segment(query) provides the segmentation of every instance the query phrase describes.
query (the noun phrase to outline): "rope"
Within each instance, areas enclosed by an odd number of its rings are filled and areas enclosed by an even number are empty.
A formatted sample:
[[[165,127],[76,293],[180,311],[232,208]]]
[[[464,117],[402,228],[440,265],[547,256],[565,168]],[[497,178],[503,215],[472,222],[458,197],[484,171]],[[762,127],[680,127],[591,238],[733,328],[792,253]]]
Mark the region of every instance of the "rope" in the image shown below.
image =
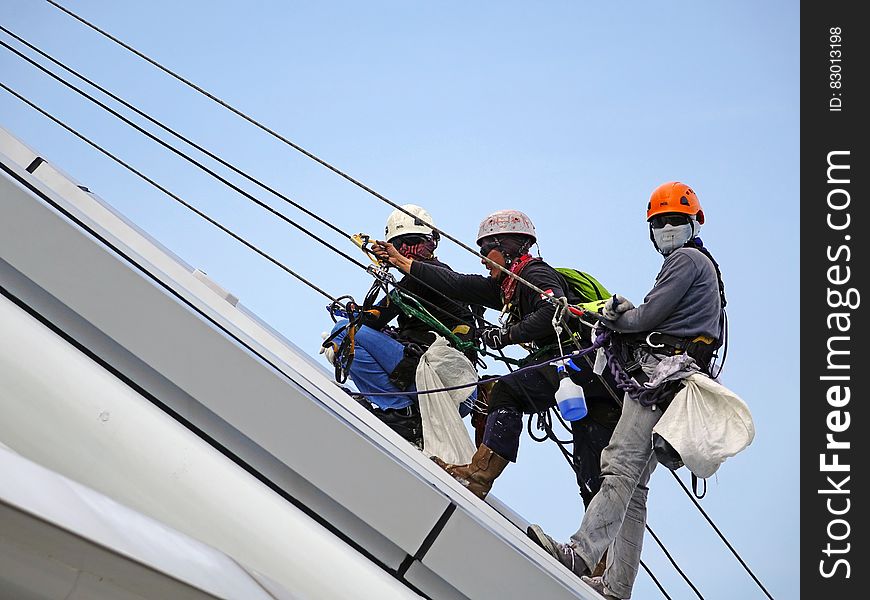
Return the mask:
[[[0,24],[0,30],[56,65],[147,120],[187,144],[256,185],[273,194],[342,236],[350,240],[351,236],[327,220],[296,202],[280,192],[265,184],[193,141],[172,129],[125,100],[76,71],[16,34]]]
[[[355,338],[356,332],[361,325],[373,292],[370,290],[361,309],[351,296],[343,296],[333,301],[328,307],[329,314],[336,322],[335,315],[338,309],[342,309],[346,315],[348,323],[337,329],[322,342],[322,347],[326,348],[339,335],[346,330],[347,334],[338,346],[333,359],[335,381],[341,384],[345,383],[350,374],[350,368],[355,356]],[[340,301],[347,298],[346,304],[342,307]]]
[[[551,439],[556,442],[557,446],[576,475],[576,467],[573,460],[573,451],[570,455],[566,447],[570,442],[559,440],[552,430],[550,413],[549,409],[538,413],[539,424],[537,428],[546,430],[546,435],[540,438],[536,437],[531,431],[531,416],[527,424],[529,434],[532,439],[541,443],[547,439]],[[592,346],[584,351],[576,352],[566,356],[562,356],[551,360],[550,362],[559,362],[569,357],[576,358],[583,357],[588,360],[588,354],[611,341],[611,331],[603,327],[602,330],[597,336]],[[646,528],[650,533],[674,567],[701,600],[704,600],[695,586],[679,566],[661,541],[647,524]],[[666,598],[670,597],[648,567],[641,561],[642,566]],[[562,418],[556,410],[557,417],[567,431],[572,431]],[[613,390],[607,387],[608,391],[619,405],[619,400]],[[579,341],[576,334],[572,333],[571,338],[579,347]],[[564,326],[570,333],[570,328],[563,322]],[[526,393],[526,397],[532,404],[530,396]],[[554,315],[555,324],[558,315]],[[557,333],[559,333],[559,328],[555,325]],[[561,341],[558,346],[561,348]]]
[[[568,355],[557,357],[544,362],[524,367],[503,375],[490,377],[486,379],[486,383],[493,382],[523,372],[537,369],[555,362],[569,358],[578,356],[575,352]],[[470,383],[428,390],[406,391],[398,392],[403,395],[416,395],[452,391],[476,386],[480,384],[480,380]],[[366,393],[365,396],[395,396],[397,392],[379,392],[377,393]],[[593,348],[588,349],[590,352]]]
[[[704,599],[696,587],[678,565],[659,538],[658,537],[648,524],[645,524],[646,529],[651,535],[674,567],[684,580],[692,589],[700,600]]]
[[[337,299],[308,280],[229,229],[188,203],[153,180],[86,137],[68,125],[47,112],[0,81],[0,87],[65,129],[103,154],[184,206],[202,218],[220,229],[238,241],[254,251],[334,303]],[[519,369],[511,374],[533,369],[569,358],[575,358],[586,354],[597,347],[593,346],[583,352],[570,354],[557,357],[546,362],[528,366]],[[551,424],[546,423],[545,427],[549,437],[555,441],[563,455],[573,468],[573,462],[564,446],[570,442],[558,439],[552,432]],[[720,536],[768,597],[772,598],[723,536],[705,513],[704,515]],[[480,382],[447,387],[438,389],[408,392],[403,393],[410,395],[448,391],[475,386]],[[349,359],[346,365],[340,369],[345,374],[349,369],[353,354],[353,341],[351,341]],[[371,393],[366,396],[388,395],[379,393]],[[664,592],[657,580],[653,579],[659,587]],[[508,375],[494,377],[497,380]],[[1,44],[10,49],[8,45],[0,41]],[[349,335],[346,339],[352,339],[353,335]],[[703,509],[696,504],[703,514]],[[336,367],[336,372],[339,373],[339,367]],[[649,572],[645,565],[643,566]]]
[[[139,126],[87,93],[61,78],[11,46],[0,40],[0,45],[67,87],[71,89],[162,146],[196,166],[233,190],[260,206],[362,269],[368,271],[367,267],[294,221],[230,182],[215,172]],[[0,30],[78,78],[162,129],[288,203],[349,239],[353,237],[316,214],[269,186],[252,177],[205,148],[173,130],[108,90],[82,75],[1,25]],[[403,290],[406,295],[448,316],[455,316],[444,309],[413,293]],[[418,313],[414,316],[435,327],[450,338],[456,344],[451,332],[430,314],[436,325]],[[437,293],[458,307],[465,307],[418,278],[411,276],[429,289]],[[483,354],[499,360],[500,358],[483,350]],[[471,346],[470,342],[459,342],[464,345]],[[530,286],[542,293],[536,286]],[[484,323],[492,325],[481,317]]]
[[[316,241],[332,250],[365,270],[366,266],[352,257],[309,231],[301,225],[231,182],[203,164],[187,155],[125,117],[113,109],[84,91],[71,84],[1,40],[1,45],[65,86],[84,97],[149,138],[219,181],[230,188]]]
[[[15,91],[0,81],[0,87],[62,127],[106,156],[130,171],[213,225],[217,227],[235,239],[328,299],[334,302],[334,297],[323,290],[279,261],[260,249],[198,209],[185,201],[142,173],[58,119]]]
[[[672,600],[664,588],[643,560],[639,561],[641,566],[652,580],[667,600]]]
[[[175,131],[110,91],[82,75],[6,28],[0,25],[0,30],[74,76],[78,78],[202,153],[303,212],[347,239],[353,239],[353,236],[271,187],[248,174],[190,139]],[[279,217],[364,270],[368,270],[367,267],[273,209],[260,202],[197,162],[145,131],[94,98],[49,71],[1,40],[1,45],[39,69],[150,138],[196,165],[226,185]],[[454,316],[445,309],[405,289],[404,292],[418,301],[447,316]],[[408,275],[441,296],[457,307],[464,308],[464,306],[416,277]]]
[[[687,488],[675,471],[670,471],[674,477],[707,521],[732,553],[747,572],[767,597],[771,600],[773,600],[772,596],[752,571],[708,515],[697,500]]]
[[[52,0],[45,1],[200,93],[294,149],[396,209],[412,217],[419,218],[369,187],[320,158],[260,123],[198,86],[163,66],[147,56]],[[333,302],[333,297],[309,281],[186,202],[39,107],[1,82],[2,88],[75,135],[105,155],[180,203],[184,206],[267,259]],[[251,196],[137,126],[120,115],[63,80],[4,43],[0,42],[7,48],[67,86],[83,95],[130,125],[219,179],[237,191],[307,234],[308,232],[273,209],[261,203]],[[318,216],[236,169],[226,162],[180,135],[175,133],[97,85],[73,72],[77,76],[93,86],[217,161],[285,200],[322,223],[335,229]],[[725,539],[697,502],[692,499],[729,548],[770,599],[770,595]],[[546,297],[543,290],[484,257],[487,263]],[[430,223],[420,221],[425,225],[478,257],[477,251]],[[60,66],[72,72],[60,63],[21,39],[4,27],[3,31]],[[365,269],[364,265],[313,235],[317,241],[326,245],[352,262]],[[608,356],[608,365],[613,368]],[[565,356],[553,360],[563,360]],[[534,365],[530,368],[542,366]]]
[[[613,349],[613,345],[618,343],[611,330],[603,328],[602,336],[611,343],[605,351],[608,367],[616,382],[619,389],[627,393],[642,406],[648,407],[658,403],[664,395],[668,393],[666,386],[662,385],[652,388],[648,388],[639,384],[627,373],[617,357],[617,351]]]
[[[331,171],[390,206],[415,219],[479,258],[479,252],[461,241],[415,215],[363,183],[244,113],[218,97],[159,63],[153,59],[100,28],[53,0],[45,1],[91,29],[127,50],[187,86],[208,98],[251,124]],[[483,257],[487,264],[498,269],[506,275],[529,287],[546,298],[546,294],[543,290],[486,257]]]

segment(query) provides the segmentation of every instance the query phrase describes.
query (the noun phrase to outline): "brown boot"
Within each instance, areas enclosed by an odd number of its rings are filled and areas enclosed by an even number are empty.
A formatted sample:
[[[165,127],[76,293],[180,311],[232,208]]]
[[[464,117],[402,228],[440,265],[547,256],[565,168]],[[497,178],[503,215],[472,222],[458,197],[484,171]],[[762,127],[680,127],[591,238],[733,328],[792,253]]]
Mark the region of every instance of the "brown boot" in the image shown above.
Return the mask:
[[[435,462],[478,497],[483,499],[491,489],[493,482],[502,472],[507,465],[509,461],[500,456],[482,443],[473,456],[470,463],[465,465],[448,464],[436,456],[431,457]]]
[[[590,577],[601,577],[606,569],[607,550],[605,552],[601,559],[594,569]]]

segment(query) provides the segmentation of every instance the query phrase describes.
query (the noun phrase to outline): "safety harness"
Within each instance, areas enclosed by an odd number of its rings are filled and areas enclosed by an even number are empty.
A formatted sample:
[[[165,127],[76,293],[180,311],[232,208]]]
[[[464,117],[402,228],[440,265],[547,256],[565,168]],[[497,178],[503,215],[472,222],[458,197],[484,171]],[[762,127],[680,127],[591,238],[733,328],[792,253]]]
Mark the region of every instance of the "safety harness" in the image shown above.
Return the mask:
[[[669,402],[682,384],[679,380],[666,382],[655,388],[647,388],[644,384],[648,382],[648,378],[635,354],[635,348],[651,354],[670,356],[685,354],[693,358],[703,372],[712,377],[713,365],[717,357],[717,352],[724,341],[727,354],[727,316],[725,312],[726,301],[723,282],[719,265],[704,246],[700,238],[694,237],[684,246],[694,248],[702,252],[712,263],[716,272],[722,315],[720,321],[720,339],[702,335],[684,338],[656,331],[640,333],[621,333],[613,331],[609,333],[610,342],[605,349],[608,361],[608,365],[622,390],[628,392],[644,406]],[[720,365],[716,377],[721,371],[722,365]]]
[[[394,278],[388,271],[388,265],[381,262],[370,248],[371,237],[362,233],[352,236],[352,241],[369,257],[373,264],[366,269],[375,279],[361,307],[349,296],[343,296],[326,306],[334,322],[341,318],[347,319],[348,323],[328,336],[321,345],[325,348],[334,345],[333,340],[343,332],[348,332],[335,352],[334,364],[336,381],[343,384],[347,379],[355,351],[355,335],[357,330],[370,317],[377,318],[380,314],[374,303],[382,290],[386,294],[390,302],[405,315],[419,320],[447,339],[451,346],[468,355],[479,351],[478,345],[473,341],[463,340],[459,335],[469,333],[471,327],[462,324],[452,329],[440,321],[415,298],[398,287]],[[414,371],[425,349],[418,344],[406,343],[404,351],[405,355],[389,377],[400,389],[407,389],[413,381]],[[413,248],[430,254],[433,248],[424,244],[418,244],[421,248]],[[478,358],[478,363],[482,365],[482,359]]]

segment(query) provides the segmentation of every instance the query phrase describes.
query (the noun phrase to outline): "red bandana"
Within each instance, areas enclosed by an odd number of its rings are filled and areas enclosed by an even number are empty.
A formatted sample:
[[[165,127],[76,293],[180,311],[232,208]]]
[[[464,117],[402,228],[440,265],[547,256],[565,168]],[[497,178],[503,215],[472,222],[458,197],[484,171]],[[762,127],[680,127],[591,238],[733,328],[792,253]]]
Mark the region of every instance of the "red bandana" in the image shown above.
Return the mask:
[[[501,284],[504,305],[506,305],[510,303],[518,282],[516,279],[505,274]],[[539,258],[534,258],[531,254],[526,253],[512,262],[509,271],[517,276],[528,264],[534,260],[542,260]]]
[[[436,246],[436,242],[433,240],[425,240],[427,241],[412,245],[407,245],[403,244],[396,248],[401,254],[407,258],[425,260],[431,259],[433,257]]]

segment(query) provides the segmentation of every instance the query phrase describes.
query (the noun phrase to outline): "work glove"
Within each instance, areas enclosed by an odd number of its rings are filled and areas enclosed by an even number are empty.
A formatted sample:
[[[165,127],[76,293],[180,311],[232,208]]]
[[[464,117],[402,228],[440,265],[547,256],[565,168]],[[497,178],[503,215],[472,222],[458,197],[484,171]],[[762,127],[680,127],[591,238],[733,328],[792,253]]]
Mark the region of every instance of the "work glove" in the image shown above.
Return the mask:
[[[624,297],[618,294],[614,294],[605,304],[601,315],[606,319],[612,321],[617,320],[622,313],[635,308],[633,304]]]
[[[336,349],[336,345],[334,343],[330,343],[325,347],[321,345],[319,353],[324,355],[330,364],[334,365],[334,361]],[[329,333],[323,332],[321,335],[322,340],[326,340],[329,336]]]
[[[481,334],[481,339],[486,346],[494,350],[499,350],[510,344],[508,329],[506,327],[490,326],[483,330]]]

